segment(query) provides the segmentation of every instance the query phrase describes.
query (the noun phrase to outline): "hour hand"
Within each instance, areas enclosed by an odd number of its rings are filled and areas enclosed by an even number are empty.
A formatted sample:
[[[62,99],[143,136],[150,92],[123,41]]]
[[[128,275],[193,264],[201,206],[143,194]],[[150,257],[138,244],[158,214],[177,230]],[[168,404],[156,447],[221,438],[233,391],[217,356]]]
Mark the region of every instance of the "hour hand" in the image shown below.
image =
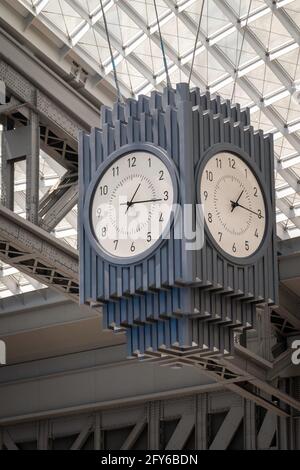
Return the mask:
[[[126,203],[127,207],[125,214],[126,213],[127,213],[129,209],[134,203],[133,201],[141,185],[141,184],[140,182],[132,197],[130,201]]]
[[[230,201],[231,203],[231,212],[233,212],[235,208],[239,206],[239,202],[244,192],[244,189],[239,196],[237,200],[238,201],[232,202],[234,201]]]

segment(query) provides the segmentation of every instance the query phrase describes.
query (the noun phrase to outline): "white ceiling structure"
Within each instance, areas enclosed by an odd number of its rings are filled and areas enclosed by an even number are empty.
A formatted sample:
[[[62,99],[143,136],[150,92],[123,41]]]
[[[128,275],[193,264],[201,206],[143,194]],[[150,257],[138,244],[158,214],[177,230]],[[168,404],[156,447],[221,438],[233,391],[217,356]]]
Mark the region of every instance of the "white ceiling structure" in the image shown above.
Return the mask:
[[[253,126],[274,134],[275,144],[275,173],[277,204],[277,234],[282,239],[300,236],[300,0],[156,0],[158,14],[170,79],[173,85],[179,82],[186,82],[191,72],[191,84],[239,103],[242,107],[250,106]],[[121,91],[124,97],[150,93],[154,89],[160,90],[167,83],[154,4],[154,0],[102,0],[104,8]],[[27,20],[27,28],[36,28],[49,33],[49,38],[62,52],[63,56],[69,55],[96,77],[104,77],[107,82],[114,85],[111,59],[107,42],[100,0],[5,0]],[[41,196],[63,175],[63,169],[49,157],[41,153]],[[54,231],[55,235],[76,246],[76,208],[59,225]],[[24,216],[25,203],[24,194],[25,170],[19,163],[16,196],[17,212]],[[11,293],[15,294],[19,285],[29,283],[22,275],[9,272],[8,280],[15,279],[17,287],[5,279],[0,288],[0,298]],[[201,10],[203,10],[192,72],[191,67]],[[13,268],[3,267],[1,276]],[[101,88],[101,80],[95,80],[95,86]]]

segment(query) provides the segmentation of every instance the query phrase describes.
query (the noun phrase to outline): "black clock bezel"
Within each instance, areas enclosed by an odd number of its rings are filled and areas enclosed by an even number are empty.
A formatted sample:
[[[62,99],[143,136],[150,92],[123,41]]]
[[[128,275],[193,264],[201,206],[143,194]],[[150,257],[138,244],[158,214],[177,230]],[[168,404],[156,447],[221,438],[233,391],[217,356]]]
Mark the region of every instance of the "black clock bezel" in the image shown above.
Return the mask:
[[[236,257],[231,255],[222,249],[212,235],[204,216],[204,223],[205,235],[216,250],[225,258],[233,264],[238,265],[248,265],[254,263],[260,259],[269,242],[272,235],[273,226],[272,225],[272,207],[271,200],[269,195],[261,172],[250,156],[244,151],[238,147],[232,144],[226,144],[222,143],[214,146],[205,152],[204,156],[198,164],[196,171],[196,198],[197,204],[202,204],[201,193],[201,180],[203,172],[207,163],[218,154],[226,152],[235,155],[244,161],[254,174],[259,184],[262,195],[263,195],[266,213],[265,231],[261,242],[256,251],[247,257]]]
[[[143,252],[131,257],[120,257],[111,255],[103,249],[99,243],[92,227],[91,210],[94,194],[97,188],[102,175],[120,158],[133,153],[146,153],[158,157],[166,166],[171,176],[173,187],[173,205],[179,204],[179,180],[177,168],[174,163],[165,150],[150,143],[138,143],[136,144],[128,144],[123,146],[115,151],[106,159],[100,165],[90,183],[87,189],[85,203],[83,209],[83,221],[86,233],[93,248],[103,259],[114,265],[129,265],[136,264],[152,256],[155,251],[166,241],[166,236],[173,226],[176,215],[173,210],[171,213],[171,218],[165,229],[153,245]]]

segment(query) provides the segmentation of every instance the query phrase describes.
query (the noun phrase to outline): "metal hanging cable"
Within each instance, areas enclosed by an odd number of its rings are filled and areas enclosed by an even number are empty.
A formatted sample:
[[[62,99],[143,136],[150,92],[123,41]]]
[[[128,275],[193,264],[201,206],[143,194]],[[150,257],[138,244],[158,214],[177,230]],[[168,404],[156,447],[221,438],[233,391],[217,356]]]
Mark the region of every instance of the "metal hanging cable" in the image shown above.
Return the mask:
[[[205,0],[203,0],[200,14],[198,26],[196,35],[194,48],[193,50],[193,54],[190,72],[188,82],[189,86],[190,85],[195,59],[196,52],[199,36],[202,19],[203,15]]]
[[[163,40],[162,41],[162,36],[160,26],[157,7],[156,0],[153,0],[154,4],[155,11],[158,28],[158,30],[160,38],[160,42],[163,58],[164,65],[166,76],[167,82],[167,86],[170,87],[171,87],[171,83],[169,75],[166,57]]]
[[[109,33],[106,18],[105,12],[103,7],[103,3],[102,0],[100,0],[100,2],[102,13],[104,23],[105,31],[107,39],[110,55],[111,60],[113,69],[114,79],[117,92],[118,103],[122,101],[122,96],[120,90],[117,74],[115,62],[112,50]]]
[[[252,5],[252,0],[249,1],[249,6],[247,14],[246,21],[243,33],[242,41],[240,51],[238,62],[236,66],[235,77],[234,81],[232,94],[231,99],[232,102],[235,96],[235,93],[237,81],[239,69],[244,45],[246,33],[246,29],[248,25],[250,13]]]

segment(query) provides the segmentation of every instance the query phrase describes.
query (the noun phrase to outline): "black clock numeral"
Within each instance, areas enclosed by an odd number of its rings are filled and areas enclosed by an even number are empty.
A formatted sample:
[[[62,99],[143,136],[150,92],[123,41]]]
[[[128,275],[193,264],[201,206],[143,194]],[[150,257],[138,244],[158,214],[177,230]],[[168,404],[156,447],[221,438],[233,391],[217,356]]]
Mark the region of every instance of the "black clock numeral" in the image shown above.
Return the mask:
[[[161,213],[159,218],[159,222],[163,222],[164,221],[163,214]]]
[[[97,207],[96,213],[98,218],[101,218],[101,215],[102,211],[100,207],[98,209]]]
[[[248,251],[250,250],[250,246],[248,241],[245,241],[245,250]]]
[[[114,248],[116,252],[117,249],[119,240],[114,240],[113,244],[114,242]]]
[[[148,158],[149,169],[150,167],[151,169],[152,163],[152,162],[151,158]]]
[[[253,188],[254,193],[254,197],[258,197],[258,188],[256,187]]]
[[[152,237],[151,232],[148,232],[147,235],[147,242],[150,243],[152,239]]]
[[[245,169],[245,175],[247,179],[248,177],[248,171],[246,167]]]
[[[229,165],[230,168],[232,169],[236,169],[236,162],[234,158],[229,157],[228,159]]]
[[[102,186],[101,187],[100,185],[99,190],[101,196],[105,195],[104,196],[108,194],[108,186],[106,185]]]
[[[106,237],[107,233],[107,226],[103,227],[102,227],[101,231],[101,235],[102,237]]]
[[[113,177],[118,176],[119,176],[119,166],[114,167],[112,169]]]
[[[259,208],[258,213],[258,218],[261,219],[263,218],[262,212]]]
[[[130,249],[130,250],[132,253],[135,252],[136,248],[134,244],[134,242],[132,242]]]
[[[169,195],[168,191],[164,191],[164,201],[167,201],[169,199]]]
[[[133,156],[133,157],[128,158],[129,169],[130,168],[136,167],[136,157]]]
[[[236,253],[237,249],[236,245],[234,242],[232,249],[233,253]]]
[[[204,196],[205,200],[207,200],[209,195],[207,191],[204,191]]]
[[[214,175],[212,171],[210,171],[206,170],[206,177],[208,181],[213,182],[214,178]]]
[[[255,231],[255,237],[258,238],[259,237],[258,230],[257,228]]]
[[[211,213],[208,213],[208,219],[209,223],[212,223],[213,221],[213,217]]]
[[[161,170],[159,172],[160,177],[159,178],[160,181],[163,181],[164,179],[164,172],[165,171]]]
[[[223,237],[223,233],[222,232],[218,232],[219,240],[219,242],[221,242]]]
[[[217,168],[223,169],[222,168],[222,160],[220,158],[216,158],[216,164]]]

